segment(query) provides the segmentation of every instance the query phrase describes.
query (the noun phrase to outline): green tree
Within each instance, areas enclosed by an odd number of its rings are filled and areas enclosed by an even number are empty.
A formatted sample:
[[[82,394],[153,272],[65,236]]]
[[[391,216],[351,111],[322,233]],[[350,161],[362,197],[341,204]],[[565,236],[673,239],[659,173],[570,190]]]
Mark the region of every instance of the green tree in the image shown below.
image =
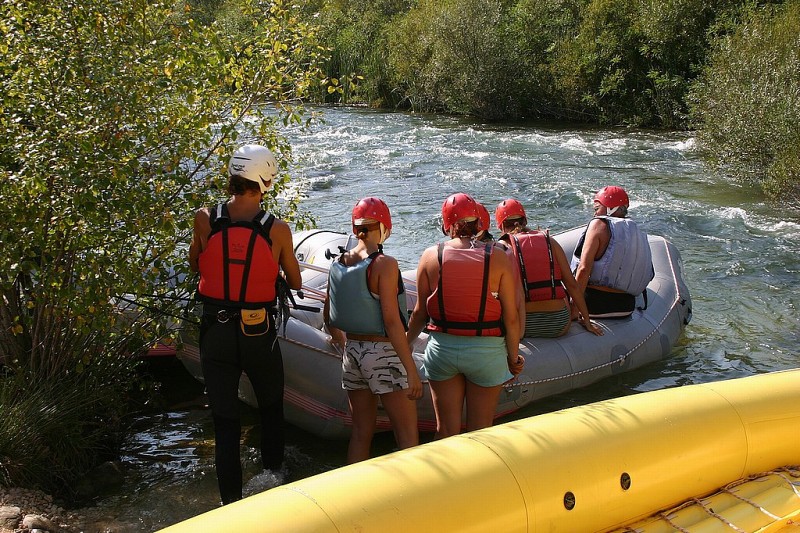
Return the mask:
[[[800,1],[793,0],[782,6],[767,6],[757,10],[731,34],[720,38],[710,56],[709,63],[692,92],[692,114],[697,130],[698,145],[713,168],[740,181],[760,185],[767,195],[789,202],[800,203],[800,30]]]
[[[529,118],[581,118],[575,110],[564,107],[564,101],[556,87],[556,81],[560,75],[553,66],[560,64],[559,55],[564,53],[567,48],[566,44],[574,40],[578,31],[582,10],[588,0],[519,0],[511,10],[508,33],[510,60],[516,74],[512,79],[514,99],[519,102],[520,113]]]
[[[552,97],[561,98],[565,116],[610,124],[623,124],[676,128],[687,127],[687,110],[685,100],[689,85],[696,76],[706,57],[709,33],[712,28],[723,29],[717,19],[720,12],[727,12],[733,4],[740,4],[739,0],[590,0],[582,10],[573,35],[567,35],[555,43],[551,56],[554,85]]]
[[[0,169],[0,243],[0,359],[6,371],[0,385],[16,389],[53,390],[52,412],[73,412],[68,421],[78,424],[67,432],[63,426],[25,444],[47,448],[58,433],[103,436],[91,431],[105,415],[107,424],[123,409],[124,392],[130,385],[132,363],[119,363],[168,334],[169,323],[161,312],[178,317],[180,307],[174,297],[188,294],[185,256],[193,210],[219,198],[220,171],[235,144],[250,139],[273,146],[284,169],[266,203],[281,216],[295,217],[300,196],[287,189],[290,148],[279,132],[280,126],[304,123],[303,107],[292,105],[320,83],[315,28],[298,20],[292,9],[281,1],[237,0],[219,21],[203,25],[193,20],[190,4],[139,0],[100,0],[35,2],[8,0],[0,8]],[[29,466],[13,449],[14,437],[0,440],[0,483],[28,480]],[[59,383],[86,392],[77,414],[59,403]],[[78,455],[93,454],[97,441],[71,451]],[[64,487],[73,471],[50,476]],[[278,205],[278,194],[287,199]]]
[[[512,97],[513,79],[518,75],[509,59],[514,57],[507,45],[511,42],[506,37],[508,4],[498,0],[448,0],[444,1],[422,0],[402,17],[396,20],[387,37],[389,69],[395,80],[395,85],[414,109],[422,111],[442,111],[473,115],[489,119],[508,117],[517,106]]]

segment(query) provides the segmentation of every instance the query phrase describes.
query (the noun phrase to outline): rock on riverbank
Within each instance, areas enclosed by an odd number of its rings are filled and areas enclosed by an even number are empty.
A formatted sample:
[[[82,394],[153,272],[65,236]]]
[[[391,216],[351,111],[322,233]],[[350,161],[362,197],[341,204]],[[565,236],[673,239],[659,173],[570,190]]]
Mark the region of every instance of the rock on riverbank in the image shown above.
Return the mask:
[[[67,511],[55,504],[52,497],[39,491],[19,488],[0,488],[0,533],[32,532],[37,531],[41,533],[79,533],[84,531],[81,517]]]

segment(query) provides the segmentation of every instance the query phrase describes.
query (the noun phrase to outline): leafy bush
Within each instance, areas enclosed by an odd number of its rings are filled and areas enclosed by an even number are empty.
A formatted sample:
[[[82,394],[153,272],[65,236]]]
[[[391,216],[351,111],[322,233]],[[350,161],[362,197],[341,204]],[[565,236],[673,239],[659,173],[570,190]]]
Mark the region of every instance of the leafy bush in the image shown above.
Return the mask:
[[[65,380],[87,391],[130,385],[130,366],[118,361],[166,336],[171,323],[164,316],[181,314],[177,297],[190,291],[185,254],[194,209],[218,200],[219,171],[235,143],[254,138],[275,148],[285,172],[291,152],[277,130],[282,123],[302,123],[302,109],[289,103],[320,84],[314,28],[300,22],[282,1],[237,0],[224,21],[203,25],[193,21],[188,4],[137,0],[102,0],[34,2],[8,0],[0,8],[0,170],[0,243],[0,359],[10,380],[29,381],[41,390],[62,393],[55,383]],[[281,208],[274,199],[288,188],[288,176],[282,171],[267,205],[290,219],[296,215],[299,195],[289,195]],[[93,420],[93,396],[89,394],[83,407],[86,420]],[[124,395],[119,395],[117,408],[124,411]],[[133,297],[141,305],[132,307],[125,302]]]
[[[768,6],[756,11],[733,34],[720,38],[711,54],[708,66],[692,92],[693,116],[698,132],[698,145],[714,168],[744,182],[760,185],[768,195],[791,202],[800,201],[800,30],[800,2],[794,0],[782,6]]]
[[[329,52],[323,68],[331,83],[316,93],[318,100],[337,103],[370,102],[385,106],[390,105],[393,100],[392,88],[387,89],[386,56],[386,47],[382,44],[386,28],[391,27],[393,16],[409,9],[410,0],[361,0],[346,2],[337,1],[308,0],[301,5],[305,19],[317,21],[321,29],[321,43]]]
[[[554,96],[561,96],[568,116],[609,124],[629,124],[675,128],[685,126],[687,113],[685,98],[690,83],[705,58],[708,30],[715,22],[717,12],[731,0],[592,0],[584,9],[574,38],[560,40],[553,55]]]
[[[565,108],[564,101],[555,85],[559,76],[554,67],[560,63],[559,57],[565,50],[565,45],[575,38],[585,0],[520,0],[510,11],[507,35],[511,57],[510,61],[516,74],[512,82],[514,98],[518,103],[520,113],[527,118],[559,118],[580,116],[576,109]]]
[[[333,52],[325,71],[340,82],[360,74],[356,90],[349,92],[349,83],[343,85],[343,94],[351,99],[362,99],[385,106],[402,106],[417,110],[469,114],[489,119],[554,118],[591,122],[678,128],[687,127],[686,91],[705,60],[710,36],[730,31],[741,8],[742,0],[421,0],[409,6],[404,2],[395,2],[389,10],[383,2],[359,0],[357,10],[337,0],[317,0],[324,20],[324,40]]]
[[[505,38],[507,22],[505,3],[500,1],[466,0],[427,1],[423,0],[402,17],[396,20],[387,37],[389,71],[393,74],[395,85],[413,109],[423,111],[443,111],[477,116],[490,119],[507,117],[518,107],[511,97],[516,73],[510,60],[514,57],[507,45],[511,43]]]

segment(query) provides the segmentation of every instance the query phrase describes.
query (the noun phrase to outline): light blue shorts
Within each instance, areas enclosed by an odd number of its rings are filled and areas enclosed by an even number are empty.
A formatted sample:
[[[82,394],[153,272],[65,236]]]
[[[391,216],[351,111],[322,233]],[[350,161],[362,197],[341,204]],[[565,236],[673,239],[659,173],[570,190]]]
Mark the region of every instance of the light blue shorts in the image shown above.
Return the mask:
[[[484,387],[492,387],[502,384],[513,377],[508,368],[505,337],[460,336],[431,331],[424,354],[423,367],[428,379],[434,381],[444,381],[462,373],[469,382]]]

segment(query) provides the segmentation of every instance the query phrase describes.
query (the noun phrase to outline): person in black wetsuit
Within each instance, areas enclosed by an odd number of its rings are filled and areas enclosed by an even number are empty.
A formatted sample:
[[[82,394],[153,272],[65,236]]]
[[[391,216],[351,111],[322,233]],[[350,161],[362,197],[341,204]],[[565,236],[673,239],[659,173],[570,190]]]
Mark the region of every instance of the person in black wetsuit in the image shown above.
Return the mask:
[[[247,374],[257,397],[261,423],[261,454],[264,470],[281,471],[284,458],[283,363],[275,325],[276,282],[281,270],[291,288],[300,289],[302,281],[298,262],[294,255],[291,230],[286,223],[264,212],[260,202],[277,174],[277,162],[271,151],[263,146],[251,144],[239,147],[233,154],[229,164],[228,201],[211,208],[201,208],[195,214],[193,236],[189,252],[190,268],[201,275],[197,293],[203,305],[199,342],[204,379],[213,416],[215,436],[215,464],[222,503],[227,504],[242,498],[242,469],[240,459],[241,427],[237,384],[243,371]]]

